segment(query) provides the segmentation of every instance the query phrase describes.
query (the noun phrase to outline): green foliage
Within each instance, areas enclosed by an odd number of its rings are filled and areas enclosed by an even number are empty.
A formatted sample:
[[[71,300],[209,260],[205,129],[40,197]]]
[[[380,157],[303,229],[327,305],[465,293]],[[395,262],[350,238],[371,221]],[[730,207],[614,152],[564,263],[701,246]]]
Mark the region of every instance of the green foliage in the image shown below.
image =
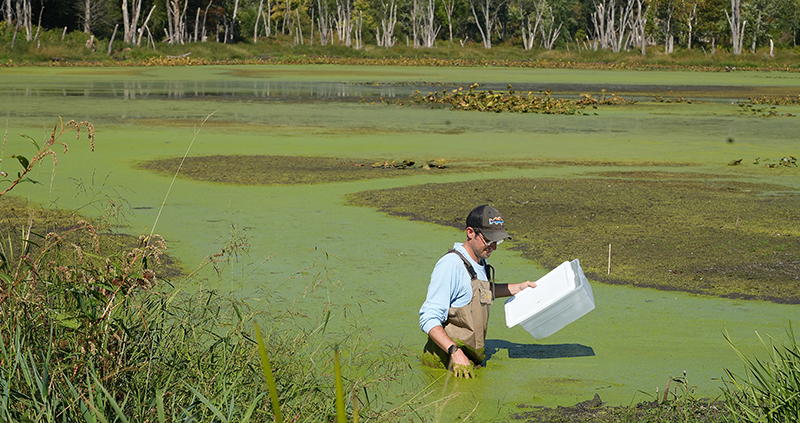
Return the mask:
[[[269,391],[271,402],[276,423],[282,423],[283,419],[275,381],[270,361],[262,338],[260,329],[256,323],[254,323],[260,358],[262,366],[262,371],[266,379]]]
[[[769,356],[765,359],[747,357],[739,351],[726,333],[726,339],[745,365],[745,375],[738,375],[726,368],[726,374],[724,394],[731,412],[731,422],[795,422],[800,420],[800,346],[797,342],[790,323],[787,331],[788,341],[781,344],[771,337],[768,342],[758,334],[757,335]]]

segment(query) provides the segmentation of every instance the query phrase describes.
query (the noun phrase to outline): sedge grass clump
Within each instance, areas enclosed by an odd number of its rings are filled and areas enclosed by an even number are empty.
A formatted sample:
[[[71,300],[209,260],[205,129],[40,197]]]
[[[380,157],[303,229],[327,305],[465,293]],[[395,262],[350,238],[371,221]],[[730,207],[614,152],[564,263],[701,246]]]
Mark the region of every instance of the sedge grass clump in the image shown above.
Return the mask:
[[[731,421],[744,423],[757,422],[800,422],[800,346],[797,342],[790,323],[787,332],[788,340],[782,343],[772,338],[767,342],[764,338],[757,334],[760,341],[768,353],[767,358],[762,359],[745,356],[733,343],[726,333],[726,338],[745,366],[744,374],[737,374],[726,368],[727,377],[723,392],[731,413]]]

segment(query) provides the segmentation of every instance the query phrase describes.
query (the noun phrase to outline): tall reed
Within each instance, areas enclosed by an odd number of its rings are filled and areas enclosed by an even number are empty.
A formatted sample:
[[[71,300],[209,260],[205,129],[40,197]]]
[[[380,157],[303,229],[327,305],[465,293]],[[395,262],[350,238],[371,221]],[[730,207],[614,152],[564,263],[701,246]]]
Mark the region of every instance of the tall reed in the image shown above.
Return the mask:
[[[769,355],[764,359],[745,356],[733,343],[726,332],[726,339],[745,365],[744,375],[738,375],[726,368],[726,375],[724,395],[731,411],[731,422],[800,422],[800,346],[797,342],[790,323],[787,330],[788,342],[782,343],[770,337],[768,343],[759,333],[757,337]]]

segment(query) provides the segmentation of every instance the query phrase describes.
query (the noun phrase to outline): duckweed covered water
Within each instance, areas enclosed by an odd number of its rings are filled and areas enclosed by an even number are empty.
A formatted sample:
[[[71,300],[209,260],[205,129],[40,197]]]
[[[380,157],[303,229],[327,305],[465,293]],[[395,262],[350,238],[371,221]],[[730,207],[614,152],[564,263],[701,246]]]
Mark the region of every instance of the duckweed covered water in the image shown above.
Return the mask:
[[[725,175],[732,181],[775,184],[791,189],[800,188],[797,169],[770,169],[751,164],[755,157],[774,159],[796,153],[797,118],[743,115],[735,106],[720,102],[701,104],[652,103],[597,110],[597,116],[553,116],[467,113],[345,101],[263,101],[256,96],[148,96],[142,87],[134,96],[95,95],[91,82],[143,84],[147,81],[320,81],[364,82],[419,81],[513,84],[586,83],[628,85],[679,85],[752,86],[755,91],[797,86],[797,74],[763,73],[697,74],[677,72],[603,72],[501,69],[415,69],[250,66],[236,67],[129,69],[0,69],[0,112],[8,121],[8,140],[3,155],[3,171],[15,165],[7,156],[29,149],[31,144],[15,135],[22,132],[41,139],[58,117],[92,120],[97,130],[97,151],[93,153],[80,141],[70,141],[70,153],[60,155],[54,187],[49,187],[50,169],[41,166],[33,177],[45,184],[23,186],[16,194],[44,204],[101,214],[105,198],[124,198],[132,212],[125,230],[132,234],[149,233],[172,178],[137,168],[138,162],[183,156],[202,118],[217,110],[200,132],[189,156],[263,155],[400,160],[447,159],[454,163],[541,161],[542,165],[519,167],[486,167],[481,172],[429,174],[313,185],[243,186],[178,179],[155,229],[170,241],[170,252],[190,266],[222,248],[229,234],[246,237],[250,250],[221,284],[213,272],[197,283],[232,291],[256,303],[294,305],[305,315],[297,324],[323,321],[327,309],[334,312],[330,325],[340,335],[354,319],[367,325],[371,332],[363,347],[406,358],[410,371],[383,400],[399,403],[432,383],[426,405],[442,396],[443,374],[421,368],[415,359],[424,342],[416,317],[434,261],[464,235],[457,228],[391,217],[370,208],[347,206],[344,198],[351,193],[426,184],[517,179],[562,180],[621,171],[615,164],[628,163],[624,171]],[[745,353],[761,352],[754,331],[781,337],[788,320],[797,316],[797,306],[609,285],[593,281],[597,309],[546,340],[536,341],[520,328],[505,329],[502,307],[495,307],[490,323],[491,358],[476,380],[449,381],[445,394],[457,394],[443,408],[448,419],[466,416],[479,404],[472,416],[484,421],[514,410],[515,405],[570,405],[598,394],[609,404],[628,404],[642,399],[685,370],[701,395],[717,396],[724,367],[738,368],[740,363],[721,335],[725,329]],[[540,278],[547,269],[524,257],[514,242],[491,257],[502,282]],[[305,289],[324,269],[329,281],[312,294]],[[420,206],[428,208],[451,202],[444,195]],[[59,95],[57,88],[88,92],[85,96]],[[578,226],[571,242],[580,246]],[[735,159],[744,159],[741,166],[726,166]],[[797,114],[797,107],[787,106],[779,109]],[[90,190],[76,191],[76,180]],[[533,223],[513,222],[512,229]],[[226,173],[225,167],[208,171]]]

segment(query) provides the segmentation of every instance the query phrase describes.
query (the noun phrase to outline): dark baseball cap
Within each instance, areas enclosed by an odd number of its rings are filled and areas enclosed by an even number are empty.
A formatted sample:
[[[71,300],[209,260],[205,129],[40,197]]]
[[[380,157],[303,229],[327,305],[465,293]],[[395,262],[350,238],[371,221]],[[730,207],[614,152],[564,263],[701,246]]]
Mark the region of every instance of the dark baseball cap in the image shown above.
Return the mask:
[[[482,205],[473,209],[466,218],[466,226],[474,229],[482,233],[489,242],[497,242],[511,237],[504,229],[504,221],[497,209],[488,205]]]

